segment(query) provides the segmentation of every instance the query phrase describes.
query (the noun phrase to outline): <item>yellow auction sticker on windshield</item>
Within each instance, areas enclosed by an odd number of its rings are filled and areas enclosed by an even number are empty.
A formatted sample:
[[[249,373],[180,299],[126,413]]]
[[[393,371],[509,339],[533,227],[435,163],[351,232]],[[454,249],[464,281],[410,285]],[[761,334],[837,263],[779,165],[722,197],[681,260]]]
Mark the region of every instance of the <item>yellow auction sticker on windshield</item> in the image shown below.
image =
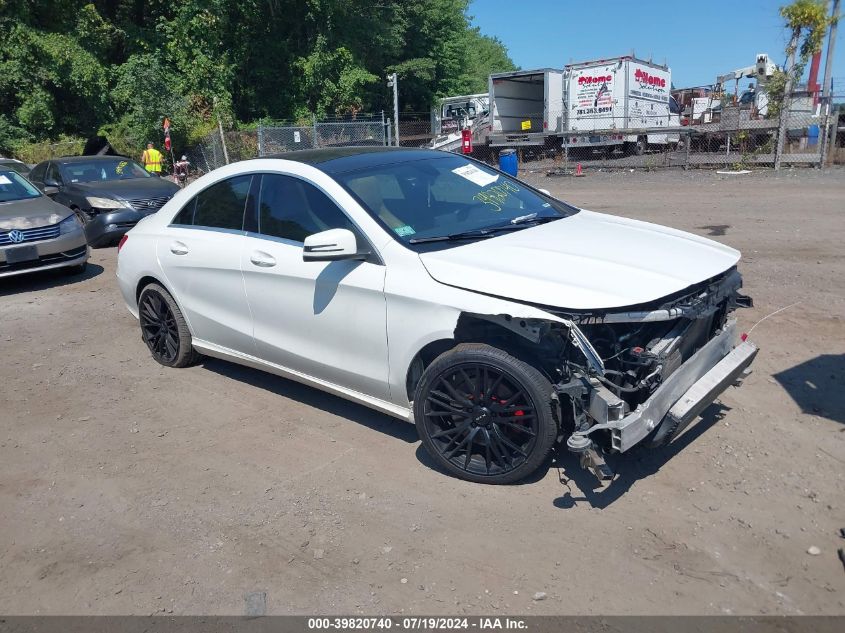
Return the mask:
[[[122,161],[117,164],[115,170],[118,175],[123,174],[124,168],[128,165],[128,161]]]
[[[502,206],[512,193],[520,191],[519,187],[512,183],[504,180],[502,183],[488,188],[474,195],[473,200],[484,203],[492,208],[491,210],[497,212],[502,211]]]

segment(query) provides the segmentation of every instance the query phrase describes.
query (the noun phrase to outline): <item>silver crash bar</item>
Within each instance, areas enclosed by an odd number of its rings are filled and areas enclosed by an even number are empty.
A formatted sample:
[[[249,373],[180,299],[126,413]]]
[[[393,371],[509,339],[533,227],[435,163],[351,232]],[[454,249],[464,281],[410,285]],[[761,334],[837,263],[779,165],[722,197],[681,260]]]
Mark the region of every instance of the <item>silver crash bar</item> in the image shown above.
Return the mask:
[[[659,426],[653,442],[658,445],[668,432],[678,433],[696,417],[728,387],[741,379],[758,352],[758,347],[749,341],[745,341],[734,347],[736,336],[736,320],[730,319],[722,331],[672,373],[652,395],[634,411],[616,420],[597,420],[598,424],[574,435],[587,435],[601,429],[610,430],[612,448],[620,452],[625,452],[644,439]],[[603,398],[607,391],[594,391],[598,398]],[[596,403],[591,403],[591,412],[596,410]],[[616,402],[609,402],[609,407],[612,411]]]

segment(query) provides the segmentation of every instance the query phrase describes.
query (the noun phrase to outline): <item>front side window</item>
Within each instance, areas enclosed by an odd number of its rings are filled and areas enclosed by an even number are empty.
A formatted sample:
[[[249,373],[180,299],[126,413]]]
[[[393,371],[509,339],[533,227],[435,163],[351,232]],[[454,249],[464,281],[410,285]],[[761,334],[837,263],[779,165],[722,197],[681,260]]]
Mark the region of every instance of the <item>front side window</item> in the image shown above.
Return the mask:
[[[325,194],[312,184],[294,177],[277,174],[265,174],[262,178],[259,196],[258,232],[264,235],[286,239],[301,243],[307,236],[334,228],[344,228],[355,231],[354,226],[344,212]]]
[[[41,163],[32,169],[29,175],[31,181],[39,182],[43,182],[44,177],[46,172],[47,163]]]
[[[15,171],[7,169],[0,169],[0,203],[27,199],[36,198],[42,195],[38,189],[22,176]]]
[[[242,230],[245,210],[249,196],[253,175],[245,175],[224,180],[209,187],[201,192],[185,205],[173,220],[173,224],[187,226],[193,226],[237,230]]]
[[[116,157],[107,159],[100,159],[88,161],[70,162],[62,165],[62,171],[65,180],[70,183],[104,181],[125,180],[139,178],[150,178],[150,174],[137,163],[126,158]]]
[[[479,232],[478,238],[489,237],[495,232],[525,228],[535,223],[558,219],[576,213],[577,209],[536,192],[520,182],[483,165],[457,155],[437,157],[381,165],[334,175],[336,179],[377,219],[404,242],[411,245],[435,239],[464,239],[466,233]]]
[[[46,180],[59,184],[63,183],[62,177],[58,168],[55,163],[49,163],[46,174]]]
[[[670,114],[681,114],[681,109],[678,104],[675,98],[670,96],[669,101]]]

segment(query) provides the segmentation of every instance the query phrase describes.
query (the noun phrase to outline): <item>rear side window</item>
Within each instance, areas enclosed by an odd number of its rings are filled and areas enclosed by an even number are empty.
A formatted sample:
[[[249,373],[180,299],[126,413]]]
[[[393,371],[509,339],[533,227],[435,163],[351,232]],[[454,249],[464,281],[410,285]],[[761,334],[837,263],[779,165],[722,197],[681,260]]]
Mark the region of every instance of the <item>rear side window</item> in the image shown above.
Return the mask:
[[[193,218],[196,205],[196,197],[194,197],[185,205],[175,217],[172,222],[172,224],[189,226],[193,224]]]
[[[185,205],[173,220],[173,224],[236,230],[242,230],[245,209],[248,201],[252,178],[251,174],[232,178],[222,181],[211,186],[201,192]]]

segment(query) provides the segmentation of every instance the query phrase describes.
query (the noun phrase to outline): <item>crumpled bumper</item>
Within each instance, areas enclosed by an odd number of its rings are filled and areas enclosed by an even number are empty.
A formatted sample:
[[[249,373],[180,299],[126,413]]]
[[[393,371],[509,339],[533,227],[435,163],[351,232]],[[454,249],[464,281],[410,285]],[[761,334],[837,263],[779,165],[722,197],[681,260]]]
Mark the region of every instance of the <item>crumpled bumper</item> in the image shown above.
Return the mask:
[[[85,233],[88,243],[94,246],[101,246],[111,242],[115,242],[138,223],[142,219],[156,211],[140,212],[133,209],[121,209],[119,210],[99,212],[89,219],[85,226]]]
[[[728,320],[722,331],[699,350],[665,380],[653,394],[633,411],[617,419],[600,420],[586,431],[585,436],[601,429],[610,430],[612,449],[623,453],[655,432],[650,444],[658,445],[675,436],[693,420],[728,387],[741,381],[758,352],[758,346],[747,340],[735,346],[736,334],[736,320]],[[612,418],[614,406],[598,406],[591,402],[591,410],[609,411]],[[595,397],[602,398],[601,392],[595,392]]]

